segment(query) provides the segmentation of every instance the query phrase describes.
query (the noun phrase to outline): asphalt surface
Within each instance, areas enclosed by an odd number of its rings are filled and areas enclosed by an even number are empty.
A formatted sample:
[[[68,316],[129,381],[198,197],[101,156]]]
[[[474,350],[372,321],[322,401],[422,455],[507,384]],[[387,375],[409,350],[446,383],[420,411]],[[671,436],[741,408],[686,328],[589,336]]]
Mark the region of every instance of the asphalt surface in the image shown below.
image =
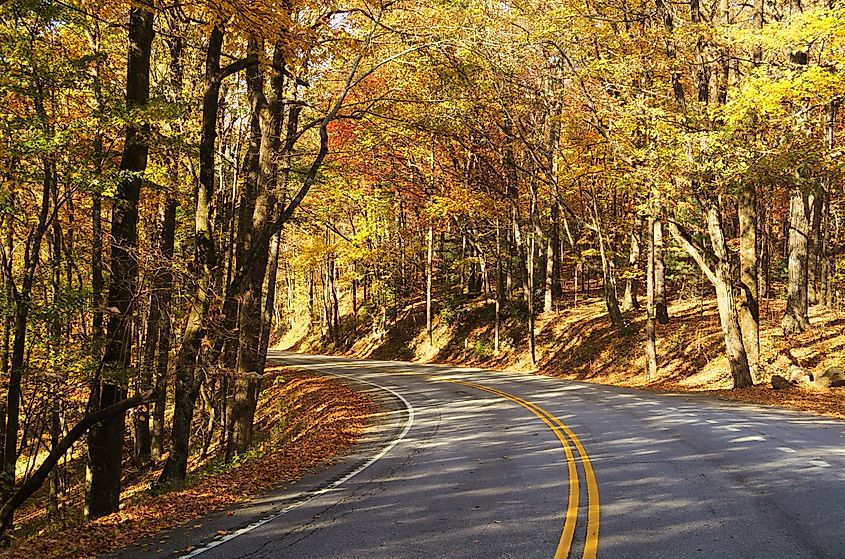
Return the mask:
[[[656,394],[629,389],[559,381],[543,377],[442,366],[277,353],[275,361],[345,377],[358,388],[371,391],[386,410],[366,439],[344,460],[307,477],[293,487],[196,522],[114,557],[287,558],[539,558],[595,556],[613,558],[845,558],[845,422],[771,408],[718,402],[692,396]]]

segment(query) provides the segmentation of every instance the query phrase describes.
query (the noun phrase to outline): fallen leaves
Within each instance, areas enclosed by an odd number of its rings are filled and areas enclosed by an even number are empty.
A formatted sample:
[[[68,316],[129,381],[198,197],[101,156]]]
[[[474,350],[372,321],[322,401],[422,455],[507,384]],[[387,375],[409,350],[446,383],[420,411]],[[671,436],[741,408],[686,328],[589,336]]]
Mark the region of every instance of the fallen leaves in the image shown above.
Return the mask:
[[[47,537],[34,537],[0,553],[0,559],[60,559],[98,556],[130,546],[145,537],[150,537],[271,489],[289,485],[311,470],[343,453],[362,433],[375,409],[371,401],[339,380],[303,372],[276,368],[268,371],[256,418],[256,429],[263,442],[256,456],[227,471],[202,477],[183,488],[159,495],[139,492],[116,513],[86,524],[79,525]],[[168,543],[166,534],[157,540],[159,545]],[[282,373],[286,382],[274,382]],[[218,535],[228,534],[224,529]],[[235,512],[227,511],[229,517]]]

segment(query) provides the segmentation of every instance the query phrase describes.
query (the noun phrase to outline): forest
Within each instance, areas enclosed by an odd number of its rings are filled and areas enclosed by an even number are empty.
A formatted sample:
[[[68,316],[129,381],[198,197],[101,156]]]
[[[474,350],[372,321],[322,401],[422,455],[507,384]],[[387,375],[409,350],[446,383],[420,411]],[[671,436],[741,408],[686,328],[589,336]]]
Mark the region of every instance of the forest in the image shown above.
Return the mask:
[[[714,299],[730,381],[738,389],[769,381],[759,372],[761,301],[786,301],[778,320],[787,339],[810,329],[811,305],[845,310],[845,206],[842,99],[845,94],[845,5],[841,1],[755,0],[751,3],[647,0],[198,0],[189,4],[168,0],[6,0],[0,4],[0,260],[2,266],[0,371],[0,533],[12,532],[18,507],[43,492],[48,522],[66,526],[69,495],[83,495],[85,521],[119,511],[123,468],[130,463],[156,472],[159,489],[185,481],[191,453],[215,454],[226,464],[249,450],[269,347],[301,320],[333,350],[351,346],[355,336],[383,331],[410,305],[423,309],[430,344],[434,321],[472,300],[489,307],[495,354],[505,350],[504,322],[516,322],[533,362],[537,319],[576,304],[591,290],[602,297],[604,318],[618,337],[630,335],[631,316],[645,316],[643,376],[658,376],[657,327],[670,321],[667,298],[698,288]]]

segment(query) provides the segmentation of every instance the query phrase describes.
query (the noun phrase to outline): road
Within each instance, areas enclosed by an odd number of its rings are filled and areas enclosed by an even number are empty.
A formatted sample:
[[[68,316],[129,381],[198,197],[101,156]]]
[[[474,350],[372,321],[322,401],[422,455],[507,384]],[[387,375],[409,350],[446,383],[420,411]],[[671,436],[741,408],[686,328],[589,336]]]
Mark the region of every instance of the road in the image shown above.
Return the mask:
[[[282,558],[561,558],[565,557],[650,558],[845,558],[845,422],[763,407],[720,402],[687,395],[656,394],[629,389],[560,381],[544,377],[441,366],[277,353],[276,361],[353,379],[357,386],[371,391],[388,407],[378,427],[347,459],[302,481],[297,487],[250,504],[230,515],[222,514],[204,520],[202,530],[175,530],[159,555],[130,550],[118,557]]]

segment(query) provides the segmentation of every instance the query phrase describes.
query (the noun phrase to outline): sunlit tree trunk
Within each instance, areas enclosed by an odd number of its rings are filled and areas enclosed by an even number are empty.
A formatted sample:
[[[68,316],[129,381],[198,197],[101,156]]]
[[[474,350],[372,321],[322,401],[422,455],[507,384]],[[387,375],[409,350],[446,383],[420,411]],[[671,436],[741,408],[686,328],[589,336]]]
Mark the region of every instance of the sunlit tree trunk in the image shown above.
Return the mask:
[[[655,305],[657,321],[661,324],[668,324],[670,320],[668,310],[665,280],[664,248],[663,237],[663,225],[662,220],[658,217],[655,222],[654,233],[653,232],[655,247],[655,269],[654,273],[655,289]]]
[[[643,219],[641,215],[637,214],[631,235],[631,239],[628,266],[628,273],[626,278],[625,289],[622,305],[622,310],[626,311],[631,310],[636,310],[640,308],[640,304],[638,300],[639,280],[637,273],[639,272],[640,246],[640,236],[643,223]],[[651,239],[651,233],[648,238]]]
[[[756,375],[759,358],[760,345],[759,340],[759,304],[757,238],[757,203],[756,190],[753,185],[746,185],[740,194],[738,208],[740,235],[740,274],[738,308],[738,317],[752,375]]]
[[[655,251],[654,236],[655,220],[653,214],[649,213],[647,224],[647,243],[648,241],[646,280],[647,302],[646,333],[646,344],[647,374],[648,378],[652,378],[656,377],[658,368],[656,348],[656,313],[654,281],[655,263]]]
[[[432,304],[433,268],[434,235],[433,226],[429,224],[427,239],[426,268],[426,328],[429,347],[433,347],[433,327]]]
[[[793,335],[807,330],[810,326],[808,315],[808,240],[810,233],[810,214],[811,196],[803,189],[797,186],[792,189],[790,198],[789,215],[788,245],[788,271],[787,304],[785,313],[781,322],[781,326],[785,335]]]
[[[712,263],[708,263],[708,259],[700,248],[696,246],[688,235],[681,231],[675,222],[670,223],[670,231],[679,244],[691,255],[715,287],[719,317],[731,370],[734,388],[745,388],[753,385],[753,381],[739,323],[730,266],[730,258],[725,237],[720,204],[718,200],[708,198],[704,201],[708,234],[711,248],[708,255]]]

